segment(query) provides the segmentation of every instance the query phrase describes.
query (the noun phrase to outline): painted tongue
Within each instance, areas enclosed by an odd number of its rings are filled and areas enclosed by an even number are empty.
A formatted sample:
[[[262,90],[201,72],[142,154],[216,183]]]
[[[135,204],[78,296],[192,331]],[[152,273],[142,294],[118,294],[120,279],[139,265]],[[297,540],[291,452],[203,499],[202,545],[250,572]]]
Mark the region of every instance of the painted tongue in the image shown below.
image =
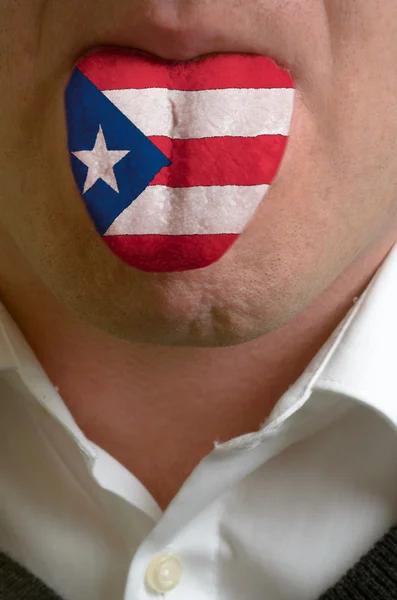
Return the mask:
[[[68,140],[72,170],[86,208],[104,242],[122,261],[135,268],[152,272],[172,272],[202,268],[219,260],[235,241],[253,216],[278,171],[287,143],[293,106],[294,86],[290,76],[267,57],[232,54],[213,56],[189,63],[163,62],[138,52],[118,49],[105,49],[89,55],[77,64],[65,93]]]

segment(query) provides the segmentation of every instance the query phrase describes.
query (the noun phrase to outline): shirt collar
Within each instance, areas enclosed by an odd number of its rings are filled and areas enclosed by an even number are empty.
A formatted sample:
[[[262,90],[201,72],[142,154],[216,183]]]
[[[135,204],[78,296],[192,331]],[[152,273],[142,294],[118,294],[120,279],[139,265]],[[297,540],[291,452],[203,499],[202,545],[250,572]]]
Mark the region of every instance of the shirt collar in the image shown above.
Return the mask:
[[[395,244],[363,293],[350,310],[298,379],[282,396],[264,425],[276,426],[303,405],[316,392],[332,392],[340,397],[344,396],[368,406],[397,426],[397,404],[396,399],[397,377],[397,353],[395,347],[397,343],[397,244]]]
[[[337,349],[330,357],[315,383],[314,388],[349,396],[370,407],[389,420],[393,425],[397,426],[397,404],[396,400],[397,374],[397,243],[377,272],[366,290],[349,316],[349,323],[339,341]]]
[[[397,426],[396,378],[397,354],[396,350],[397,340],[397,243],[378,270],[365,291],[301,375],[280,399],[265,425],[270,421],[276,424],[278,420],[284,420],[288,412],[295,412],[316,390],[332,392],[349,397],[374,409]],[[89,460],[95,460],[96,450],[77,425],[58,392],[51,382],[14,321],[0,301],[0,372],[17,372],[22,382],[44,408],[58,420],[77,441],[81,449]]]
[[[75,421],[63,400],[59,394],[58,389],[52,383],[15,322],[3,304],[0,301],[0,376],[8,380],[23,393],[27,391],[24,395],[32,401],[37,401],[47,414],[55,418],[68,434],[78,445],[90,468],[94,464],[97,454],[94,446],[86,437]]]

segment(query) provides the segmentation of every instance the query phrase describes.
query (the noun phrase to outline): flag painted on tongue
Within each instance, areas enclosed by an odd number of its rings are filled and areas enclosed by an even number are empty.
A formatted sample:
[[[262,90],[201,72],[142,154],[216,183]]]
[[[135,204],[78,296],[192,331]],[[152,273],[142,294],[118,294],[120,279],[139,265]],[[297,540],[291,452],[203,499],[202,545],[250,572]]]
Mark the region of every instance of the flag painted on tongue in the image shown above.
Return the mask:
[[[65,94],[68,141],[72,171],[84,202],[98,232],[111,250],[128,265],[148,272],[170,272],[202,268],[215,262],[228,250],[251,219],[275,177],[286,147],[293,107],[294,87],[290,76],[267,57],[231,54],[211,57],[188,63],[171,63],[160,61],[138,52],[106,48],[83,58],[75,68]]]

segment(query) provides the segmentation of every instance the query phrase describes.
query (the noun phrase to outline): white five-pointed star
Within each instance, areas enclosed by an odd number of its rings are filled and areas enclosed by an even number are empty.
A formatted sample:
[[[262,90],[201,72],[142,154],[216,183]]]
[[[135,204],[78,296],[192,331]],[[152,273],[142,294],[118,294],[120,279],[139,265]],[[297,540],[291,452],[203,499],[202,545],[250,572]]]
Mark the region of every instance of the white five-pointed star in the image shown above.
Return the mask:
[[[88,167],[88,171],[84,187],[83,195],[100,179],[104,181],[113,189],[117,192],[119,192],[118,186],[113,167],[131,151],[122,151],[108,150],[106,144],[102,128],[100,125],[94,148],[90,151],[85,150],[71,153],[74,155]]]

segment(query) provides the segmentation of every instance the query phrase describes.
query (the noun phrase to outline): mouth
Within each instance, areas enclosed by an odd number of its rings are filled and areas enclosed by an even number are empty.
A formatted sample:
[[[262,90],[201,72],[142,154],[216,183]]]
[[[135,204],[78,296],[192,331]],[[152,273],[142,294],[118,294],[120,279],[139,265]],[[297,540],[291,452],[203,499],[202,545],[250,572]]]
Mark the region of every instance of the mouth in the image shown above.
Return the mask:
[[[68,143],[72,171],[81,197],[98,233],[111,251],[129,266],[148,272],[173,272],[204,268],[218,261],[232,246],[252,219],[276,177],[288,142],[294,99],[294,84],[289,74],[268,57],[250,54],[216,53],[184,62],[155,57],[145,52],[112,47],[103,47],[85,55],[76,65],[65,94]]]

